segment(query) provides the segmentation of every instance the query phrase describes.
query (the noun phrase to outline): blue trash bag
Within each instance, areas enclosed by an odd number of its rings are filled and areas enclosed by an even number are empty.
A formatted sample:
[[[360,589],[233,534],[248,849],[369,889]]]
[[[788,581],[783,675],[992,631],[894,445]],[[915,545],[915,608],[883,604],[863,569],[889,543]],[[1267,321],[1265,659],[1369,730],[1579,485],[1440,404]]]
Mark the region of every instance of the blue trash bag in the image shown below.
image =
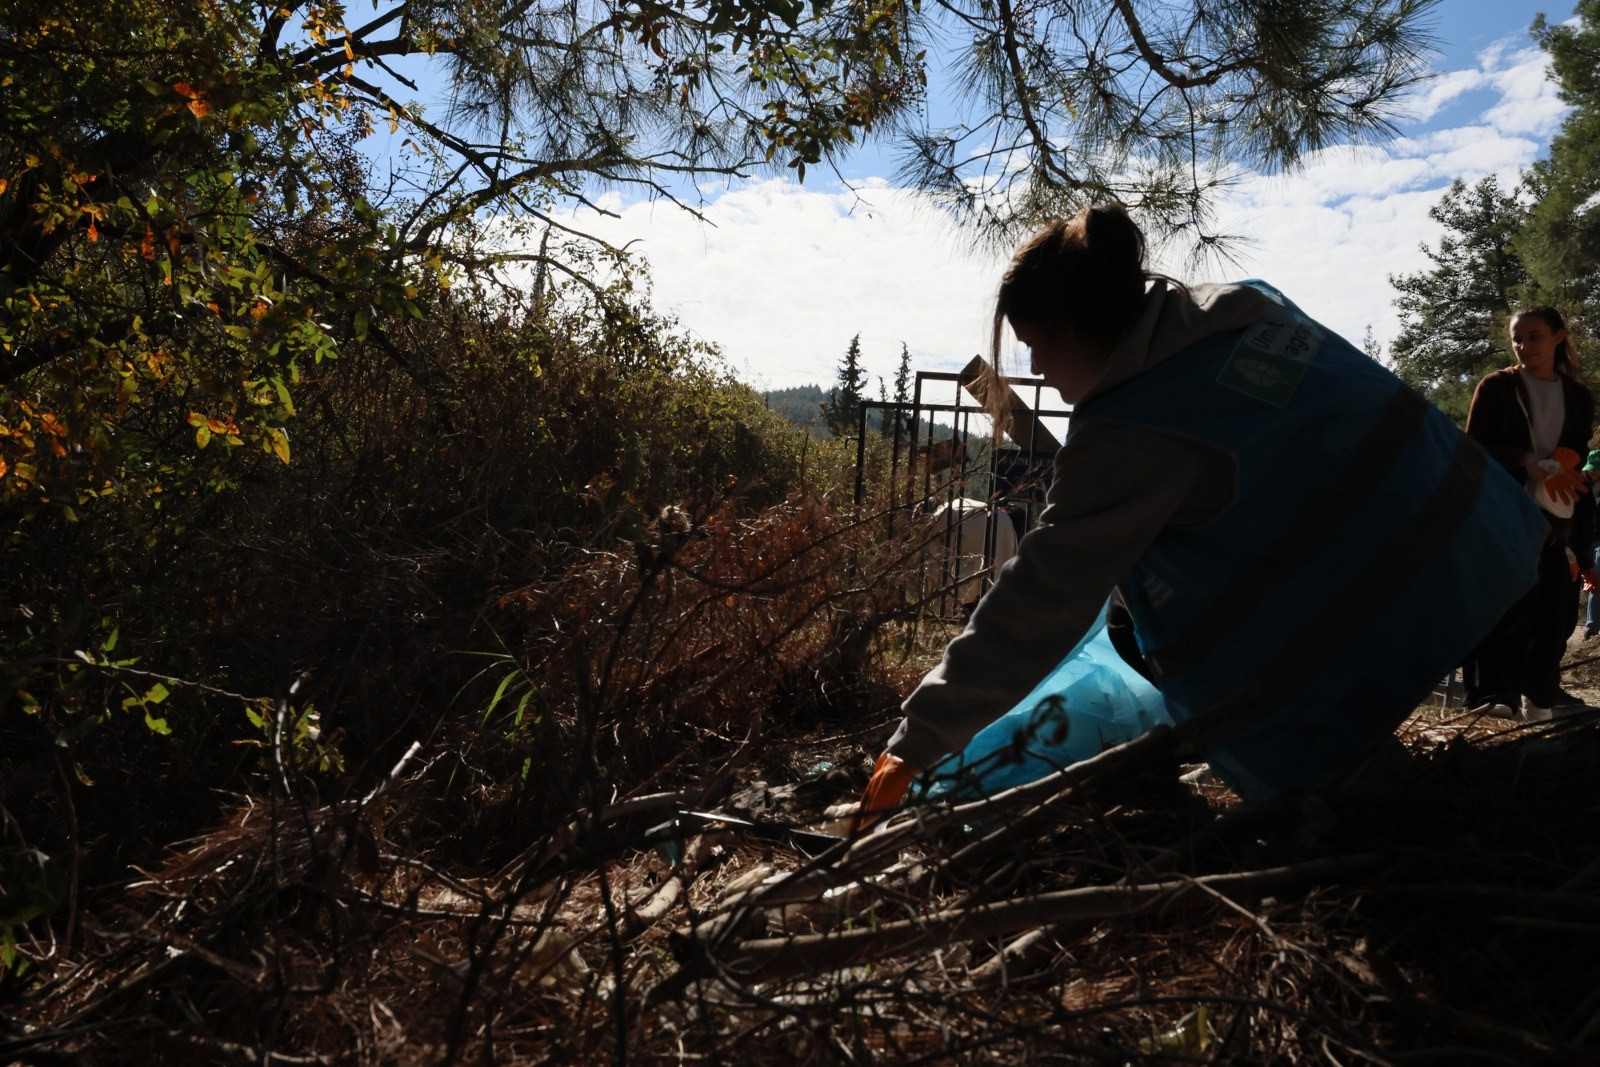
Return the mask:
[[[974,736],[964,751],[939,763],[918,779],[917,790],[928,797],[958,802],[985,797],[1040,778],[1172,721],[1161,693],[1135,670],[1115,651],[1105,626],[1106,614],[1104,607],[1093,625],[1060,664],[1012,709]]]

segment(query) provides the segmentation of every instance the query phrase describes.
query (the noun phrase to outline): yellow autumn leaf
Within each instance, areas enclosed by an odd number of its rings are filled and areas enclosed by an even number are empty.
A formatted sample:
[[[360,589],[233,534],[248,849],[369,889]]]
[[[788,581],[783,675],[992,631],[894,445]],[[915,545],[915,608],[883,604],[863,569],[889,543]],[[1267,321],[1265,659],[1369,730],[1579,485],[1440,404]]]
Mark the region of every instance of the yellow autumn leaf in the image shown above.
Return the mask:
[[[212,438],[212,432],[208,426],[202,425],[197,429],[195,438],[197,446],[202,449],[206,447]]]
[[[285,430],[273,427],[267,429],[268,443],[273,454],[285,464],[290,463],[290,453],[288,436]]]
[[[222,420],[216,419],[209,419],[206,424],[208,429],[215,434],[226,434],[229,430],[228,423]]]
[[[190,412],[187,417],[187,423],[192,426],[198,427],[203,426],[208,422],[207,417],[198,412]]]

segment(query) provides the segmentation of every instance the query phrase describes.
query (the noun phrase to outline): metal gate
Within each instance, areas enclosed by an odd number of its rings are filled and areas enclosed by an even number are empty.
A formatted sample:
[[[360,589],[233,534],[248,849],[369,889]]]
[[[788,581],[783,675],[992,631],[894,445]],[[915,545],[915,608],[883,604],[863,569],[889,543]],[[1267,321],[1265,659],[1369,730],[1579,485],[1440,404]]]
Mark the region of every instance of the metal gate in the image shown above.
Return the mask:
[[[976,357],[960,372],[917,372],[910,404],[863,400],[856,428],[856,505],[863,503],[867,492],[867,445],[869,434],[881,434],[891,445],[888,477],[892,504],[887,514],[888,536],[895,536],[897,522],[926,522],[931,527],[922,569],[924,586],[941,617],[962,618],[991,583],[1005,549],[1031,527],[1043,505],[1060,439],[1053,426],[1064,426],[1072,410],[1044,406],[1042,379],[1007,377],[1001,380],[1010,393],[1011,430],[997,446],[984,410],[987,383],[994,380],[983,357]],[[868,428],[873,411],[880,414],[882,430]],[[1010,533],[997,523],[1010,522]]]

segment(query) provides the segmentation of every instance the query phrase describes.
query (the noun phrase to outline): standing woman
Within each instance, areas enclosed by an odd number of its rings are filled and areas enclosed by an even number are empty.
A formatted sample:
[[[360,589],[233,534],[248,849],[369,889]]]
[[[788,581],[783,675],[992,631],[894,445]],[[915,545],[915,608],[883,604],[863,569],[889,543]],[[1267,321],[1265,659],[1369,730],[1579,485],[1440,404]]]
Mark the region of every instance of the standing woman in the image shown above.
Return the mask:
[[[898,803],[914,775],[964,748],[976,732],[1017,705],[1086,634],[1115,588],[1127,606],[1140,655],[1174,719],[1207,716],[1205,756],[1246,800],[1269,798],[1335,780],[1368,755],[1529,589],[1547,524],[1520,485],[1449,421],[1377,362],[1315,322],[1265,282],[1185,286],[1146,271],[1144,237],[1119,205],[1092,207],[1048,225],[1020,248],[1000,283],[994,318],[995,365],[1006,328],[1030,349],[1033,369],[1073,407],[1068,437],[1056,456],[1046,509],[938,664],[903,704],[904,719],[879,760],[862,805],[863,819]]]
[[[1489,374],[1477,384],[1465,429],[1541,503],[1549,530],[1539,556],[1537,583],[1468,660],[1464,668],[1468,706],[1504,706],[1498,711],[1531,720],[1549,719],[1554,709],[1576,703],[1560,689],[1560,664],[1577,619],[1580,588],[1578,560],[1588,562],[1592,510],[1579,497],[1586,492],[1582,477],[1574,468],[1587,453],[1594,428],[1595,406],[1591,391],[1579,380],[1576,355],[1561,313],[1551,306],[1522,308],[1509,319],[1509,336],[1519,364]],[[1545,460],[1555,460],[1559,470],[1550,472]],[[1574,515],[1574,504],[1585,505]]]

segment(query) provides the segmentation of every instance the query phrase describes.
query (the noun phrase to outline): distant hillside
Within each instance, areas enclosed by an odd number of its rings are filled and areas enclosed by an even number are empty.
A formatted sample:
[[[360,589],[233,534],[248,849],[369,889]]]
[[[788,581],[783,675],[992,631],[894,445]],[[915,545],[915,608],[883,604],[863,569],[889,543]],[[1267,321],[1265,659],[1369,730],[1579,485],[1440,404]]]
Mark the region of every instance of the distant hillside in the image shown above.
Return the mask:
[[[810,385],[769,391],[762,394],[768,408],[782,415],[790,422],[809,431],[815,438],[829,437],[829,430],[822,414],[822,406],[828,394],[821,386]],[[876,430],[882,426],[882,411],[872,410],[868,412],[868,428]],[[953,437],[953,429],[944,423],[935,423],[935,437]]]
[[[820,386],[810,385],[769,391],[763,394],[767,407],[783,416],[792,423],[808,430],[816,437],[824,437],[829,434],[821,413],[821,406],[826,398],[826,393]]]

